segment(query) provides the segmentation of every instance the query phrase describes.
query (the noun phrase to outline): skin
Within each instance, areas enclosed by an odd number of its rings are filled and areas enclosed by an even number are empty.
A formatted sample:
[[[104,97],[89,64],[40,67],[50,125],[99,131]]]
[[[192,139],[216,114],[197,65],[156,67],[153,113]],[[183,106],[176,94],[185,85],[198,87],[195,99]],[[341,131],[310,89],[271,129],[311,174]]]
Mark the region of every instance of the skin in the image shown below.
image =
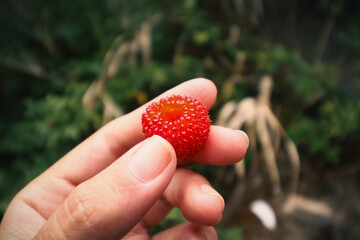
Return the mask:
[[[204,177],[182,166],[196,163],[216,165],[224,165],[233,164],[243,159],[248,145],[248,139],[245,133],[213,125],[206,146],[190,160],[185,162],[177,158],[171,144],[157,135],[145,140],[141,124],[141,116],[149,102],[138,109],[107,124],[71,151],[30,183],[15,196],[8,208],[0,226],[0,239],[147,239],[218,239],[213,226],[220,222],[224,206],[224,200],[210,185]],[[186,95],[201,101],[210,109],[216,98],[216,87],[211,81],[199,78],[185,82],[166,92],[154,100],[173,94]],[[179,207],[188,222],[179,225],[152,236],[148,236],[148,230],[162,220],[173,207]]]

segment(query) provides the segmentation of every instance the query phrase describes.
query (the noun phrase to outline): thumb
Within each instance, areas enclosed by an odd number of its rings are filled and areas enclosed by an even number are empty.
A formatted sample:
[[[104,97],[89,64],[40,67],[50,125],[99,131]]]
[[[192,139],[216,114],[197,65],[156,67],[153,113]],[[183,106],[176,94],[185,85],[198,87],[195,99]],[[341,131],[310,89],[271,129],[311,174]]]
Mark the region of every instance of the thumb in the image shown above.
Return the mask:
[[[171,145],[165,140],[158,136],[153,136],[140,143],[131,149],[107,168],[92,178],[81,184],[73,191],[59,208],[54,213],[42,227],[34,239],[120,239],[133,228],[160,197],[172,178],[176,168],[176,155]]]

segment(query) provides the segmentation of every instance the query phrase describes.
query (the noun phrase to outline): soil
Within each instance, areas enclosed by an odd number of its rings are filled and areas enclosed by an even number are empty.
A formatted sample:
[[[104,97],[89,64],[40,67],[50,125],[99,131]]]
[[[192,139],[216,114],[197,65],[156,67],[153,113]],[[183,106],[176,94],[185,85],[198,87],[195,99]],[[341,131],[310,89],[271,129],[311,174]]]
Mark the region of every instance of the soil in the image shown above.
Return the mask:
[[[280,194],[276,196],[271,196],[265,188],[263,177],[258,176],[251,189],[246,192],[246,197],[240,205],[238,211],[234,215],[230,223],[232,225],[240,225],[244,228],[244,240],[275,239],[308,240],[356,240],[360,239],[360,228],[357,223],[360,223],[360,161],[352,154],[353,159],[344,161],[335,166],[320,160],[315,160],[301,156],[301,172],[297,195],[293,195],[289,198],[284,194]],[[254,214],[250,212],[249,205],[252,201],[259,198],[263,199],[269,203],[275,211],[277,219],[277,228],[272,231],[265,228]],[[281,181],[285,186],[286,178]]]

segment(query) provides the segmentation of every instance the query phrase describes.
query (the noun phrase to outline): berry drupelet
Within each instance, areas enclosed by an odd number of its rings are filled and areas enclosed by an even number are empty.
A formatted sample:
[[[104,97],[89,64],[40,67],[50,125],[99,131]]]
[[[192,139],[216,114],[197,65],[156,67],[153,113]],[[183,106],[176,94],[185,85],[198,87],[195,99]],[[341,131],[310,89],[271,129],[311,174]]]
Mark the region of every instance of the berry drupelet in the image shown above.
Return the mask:
[[[208,113],[204,105],[200,101],[186,96],[172,95],[173,96],[163,98],[156,102],[155,102],[148,106],[145,112],[142,116],[142,122],[143,130],[146,138],[150,137],[154,135],[159,135],[171,143],[179,159],[188,159],[195,155],[195,153],[203,147],[209,135],[211,123]]]

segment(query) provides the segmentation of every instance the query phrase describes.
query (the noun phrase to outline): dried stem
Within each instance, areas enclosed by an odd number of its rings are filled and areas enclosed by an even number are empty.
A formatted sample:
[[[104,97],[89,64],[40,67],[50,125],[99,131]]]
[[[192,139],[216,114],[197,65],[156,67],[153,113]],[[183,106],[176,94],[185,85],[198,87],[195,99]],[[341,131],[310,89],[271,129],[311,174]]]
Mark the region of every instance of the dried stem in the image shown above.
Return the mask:
[[[270,108],[270,99],[273,83],[271,76],[266,75],[260,80],[259,89],[259,94],[257,98],[246,98],[239,102],[231,101],[225,104],[219,113],[217,124],[234,129],[240,129],[245,127],[250,139],[249,145],[252,155],[252,159],[250,168],[250,172],[246,181],[247,185],[245,185],[245,170],[243,161],[236,165],[235,170],[237,177],[236,183],[232,193],[228,201],[227,206],[223,216],[223,223],[228,222],[232,217],[237,207],[243,199],[246,186],[249,187],[252,185],[252,180],[258,171],[261,159],[266,167],[271,187],[271,192],[278,195],[281,191],[281,179],[276,160],[276,155],[282,142],[288,158],[291,168],[291,181],[289,185],[289,190],[286,196],[290,196],[296,193],[300,169],[300,162],[298,153],[295,144],[288,136],[278,120],[272,112]],[[261,150],[259,153],[258,144]],[[261,152],[262,158],[259,157]]]

